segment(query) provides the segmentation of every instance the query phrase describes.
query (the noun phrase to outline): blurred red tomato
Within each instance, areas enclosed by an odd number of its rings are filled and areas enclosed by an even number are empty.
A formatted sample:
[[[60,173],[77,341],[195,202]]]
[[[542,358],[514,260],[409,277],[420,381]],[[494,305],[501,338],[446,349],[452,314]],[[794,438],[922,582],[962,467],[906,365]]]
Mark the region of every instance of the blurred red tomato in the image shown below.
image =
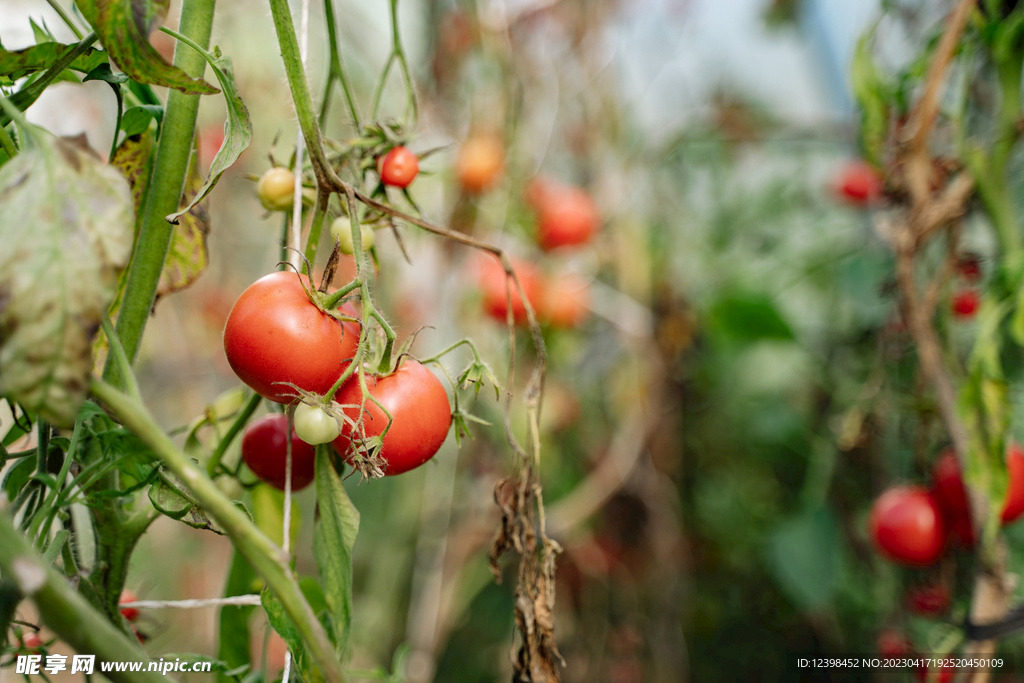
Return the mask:
[[[948,586],[938,585],[924,586],[912,589],[907,593],[906,600],[907,607],[911,612],[922,616],[935,617],[948,611],[951,601],[951,594]]]
[[[876,546],[884,555],[899,563],[912,566],[927,566],[936,561],[943,553],[947,538],[946,524],[936,499],[930,492],[919,486],[896,486],[885,491],[874,503],[869,520],[870,533]]]
[[[974,290],[966,290],[958,292],[954,295],[951,306],[952,311],[956,317],[963,318],[969,318],[975,315],[980,305],[980,298],[978,292]]]
[[[512,313],[516,323],[523,324],[527,319],[525,307],[513,280],[508,278],[499,260],[492,255],[482,254],[470,266],[483,297],[483,307],[486,314],[501,322],[506,322],[508,304],[506,282],[511,293]],[[536,310],[544,296],[543,280],[538,270],[529,262],[513,259],[512,264],[527,299]]]
[[[880,655],[887,657],[893,657],[908,654],[913,651],[913,646],[909,639],[900,633],[892,629],[885,629],[879,635],[877,642],[877,648]]]
[[[555,277],[547,281],[545,288],[544,302],[541,313],[544,320],[553,327],[570,328],[578,327],[589,317],[590,292],[588,280],[576,274],[566,273]]]
[[[835,183],[835,190],[840,199],[850,204],[862,206],[875,203],[882,197],[884,189],[883,181],[879,173],[873,166],[862,160],[849,161],[842,169]]]
[[[473,194],[479,193],[493,186],[498,179],[503,169],[505,152],[502,142],[497,136],[490,134],[482,134],[469,138],[459,151],[456,166],[456,170],[460,185],[465,192]]]
[[[958,460],[952,449],[942,452],[932,469],[933,489],[944,515],[956,533],[958,529],[957,524],[966,525],[959,539],[968,547],[973,546],[974,540],[970,522],[970,508]],[[1001,514],[1002,523],[1007,524],[1017,520],[1024,512],[1024,451],[1019,444],[1013,442],[1008,449],[1006,459],[1009,482]]]

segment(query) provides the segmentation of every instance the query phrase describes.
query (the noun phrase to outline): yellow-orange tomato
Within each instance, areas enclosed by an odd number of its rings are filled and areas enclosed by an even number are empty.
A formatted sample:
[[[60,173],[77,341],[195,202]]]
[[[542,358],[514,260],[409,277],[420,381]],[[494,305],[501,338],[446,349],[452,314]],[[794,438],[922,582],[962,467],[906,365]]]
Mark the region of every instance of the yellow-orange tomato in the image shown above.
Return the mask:
[[[504,149],[500,139],[492,135],[479,135],[471,138],[462,146],[457,160],[456,169],[460,185],[466,193],[479,193],[491,187],[498,179],[502,171],[504,163]]]

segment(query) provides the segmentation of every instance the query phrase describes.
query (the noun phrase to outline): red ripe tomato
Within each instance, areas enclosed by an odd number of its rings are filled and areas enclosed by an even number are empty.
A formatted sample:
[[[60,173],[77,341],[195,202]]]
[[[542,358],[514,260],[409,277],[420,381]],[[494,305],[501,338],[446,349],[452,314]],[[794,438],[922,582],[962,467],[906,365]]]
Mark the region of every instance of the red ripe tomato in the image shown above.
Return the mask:
[[[848,162],[842,170],[836,182],[836,191],[840,198],[850,204],[863,206],[875,203],[881,198],[884,190],[884,184],[878,171],[872,165],[860,160]]]
[[[139,616],[139,612],[138,608],[132,607],[123,607],[119,610],[123,617],[129,621],[135,621]],[[137,595],[132,590],[124,589],[121,594],[119,600],[120,604],[136,602],[138,599]]]
[[[285,383],[291,383],[307,391],[322,394],[326,393],[347,367],[356,352],[360,327],[354,323],[341,323],[318,309],[308,298],[295,272],[279,271],[265,276],[246,289],[235,303],[228,317],[224,332],[224,347],[229,364],[240,379],[264,397],[282,404],[294,401],[295,390]],[[343,311],[354,317],[356,311],[348,305]]]
[[[970,524],[970,508],[958,461],[952,450],[947,450],[937,459],[932,472],[935,495],[955,534],[969,547],[974,544],[973,531]],[[1004,525],[1017,520],[1024,512],[1024,451],[1019,444],[1013,443],[1007,450],[1008,489],[1001,513],[1001,520]]]
[[[924,616],[933,617],[943,614],[949,609],[951,602],[951,595],[948,587],[941,585],[919,587],[908,591],[906,598],[907,608],[913,613]]]
[[[464,191],[468,193],[480,193],[493,185],[498,178],[502,170],[504,159],[504,149],[500,139],[492,135],[479,135],[469,139],[460,150],[456,165],[456,170],[459,182]]]
[[[978,292],[974,290],[965,290],[955,294],[952,301],[951,309],[955,316],[962,318],[969,318],[975,315],[980,305],[980,298]]]
[[[913,566],[924,566],[932,564],[941,556],[945,548],[947,531],[945,523],[937,502],[931,493],[919,486],[897,486],[887,490],[876,500],[872,508],[869,523],[870,532],[875,545],[889,558],[900,563]]]
[[[557,276],[546,283],[544,302],[541,313],[545,321],[554,327],[569,328],[579,327],[589,316],[590,292],[588,279],[571,273]]]
[[[486,314],[503,323],[506,321],[508,304],[506,293],[506,281],[510,290],[513,316],[516,323],[523,324],[527,321],[526,309],[514,282],[508,278],[499,260],[491,255],[482,255],[471,266],[479,287],[483,294],[483,307]],[[541,273],[531,264],[525,261],[513,260],[512,264],[527,299],[536,310],[544,298],[544,287]]]
[[[264,417],[250,424],[244,432],[241,447],[242,459],[252,472],[261,480],[281,490],[285,488],[286,481],[288,420],[285,414],[272,414]],[[302,441],[293,431],[291,439],[292,449],[292,491],[302,490],[313,481],[315,470],[315,448]]]
[[[926,663],[918,667],[917,672],[917,679],[923,683],[952,683],[956,669],[951,666],[946,666],[940,669],[929,669]]]
[[[581,188],[549,182],[533,190],[537,206],[538,229],[537,236],[538,243],[544,251],[560,247],[581,245],[589,242],[597,232],[600,225],[600,215],[590,195]]]
[[[381,179],[384,184],[401,188],[406,188],[412,183],[419,171],[418,159],[416,155],[404,146],[396,146],[379,162],[378,169]]]
[[[912,643],[904,636],[898,632],[892,629],[885,629],[879,635],[877,642],[877,647],[879,654],[889,657],[894,657],[911,653],[913,649]]]
[[[384,405],[391,414],[393,421],[383,440],[381,456],[387,463],[385,475],[394,475],[406,472],[422,465],[434,456],[445,440],[451,423],[451,410],[447,393],[442,383],[430,370],[418,362],[406,359],[395,373],[383,377],[367,379],[369,393]],[[388,416],[374,403],[367,399],[363,416],[363,432],[366,437],[381,435],[388,423]],[[334,400],[343,406],[346,414],[354,421],[358,418],[362,395],[358,382],[348,382],[341,388]],[[347,419],[342,433],[333,443],[334,447],[343,457],[347,456],[351,445],[352,428]]]

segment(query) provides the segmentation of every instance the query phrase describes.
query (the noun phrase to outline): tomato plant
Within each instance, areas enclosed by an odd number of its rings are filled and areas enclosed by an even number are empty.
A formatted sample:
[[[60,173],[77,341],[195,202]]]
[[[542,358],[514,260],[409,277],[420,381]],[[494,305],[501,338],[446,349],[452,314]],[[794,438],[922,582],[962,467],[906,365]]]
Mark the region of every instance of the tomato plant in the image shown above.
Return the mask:
[[[332,235],[338,242],[341,253],[348,255],[354,254],[354,246],[351,229],[351,221],[347,218],[342,216],[337,218],[332,222],[330,230]],[[374,246],[375,240],[375,231],[371,226],[364,224],[360,224],[360,238],[362,251],[368,251]]]
[[[397,146],[392,149],[381,159],[378,170],[381,180],[384,184],[401,188],[406,188],[414,181],[419,171],[419,161],[416,155],[404,146]]]
[[[359,327],[354,323],[339,321],[313,304],[295,273],[280,271],[265,276],[248,287],[236,301],[228,317],[224,331],[224,348],[229,363],[239,378],[263,396],[279,403],[289,403],[296,398],[295,387],[309,392],[324,394],[331,388],[355,356],[359,337]],[[342,310],[350,316],[355,315],[354,308],[348,307]]]
[[[405,360],[393,374],[375,378],[368,378],[370,399],[363,403],[363,396],[357,383],[347,383],[336,396],[336,401],[342,405],[347,417],[343,431],[333,444],[338,453],[349,459],[360,452],[360,444],[366,439],[383,435],[379,456],[386,462],[385,475],[397,475],[421,466],[434,456],[445,440],[452,421],[452,413],[447,392],[442,384],[430,370],[415,360]],[[386,411],[392,416],[390,426]]]
[[[946,546],[947,531],[944,520],[937,502],[931,493],[919,486],[897,486],[887,490],[876,500],[872,508],[869,523],[870,534],[874,543],[885,555],[898,562],[913,566],[926,566],[935,562],[942,554]]]
[[[250,424],[246,429],[242,438],[242,460],[257,477],[278,489],[284,490],[287,480],[286,476],[289,426],[287,415],[272,413]],[[293,431],[291,435],[292,473],[291,485],[294,491],[302,490],[314,480],[314,449]]]

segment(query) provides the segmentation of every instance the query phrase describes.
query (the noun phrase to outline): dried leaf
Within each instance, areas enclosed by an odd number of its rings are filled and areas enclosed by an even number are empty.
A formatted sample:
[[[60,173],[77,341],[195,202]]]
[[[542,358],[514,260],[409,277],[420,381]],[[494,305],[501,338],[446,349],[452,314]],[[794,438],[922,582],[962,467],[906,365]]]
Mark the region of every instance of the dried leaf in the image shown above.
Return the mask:
[[[196,281],[208,267],[207,237],[210,229],[210,218],[208,210],[208,202],[204,200],[197,203],[191,201],[200,192],[203,185],[202,177],[199,171],[198,154],[194,149],[185,183],[184,198],[192,206],[187,213],[181,216],[174,229],[170,246],[158,287],[157,298],[184,289]]]
[[[58,62],[69,52],[75,49],[76,45],[68,45],[52,42],[44,42],[22,50],[14,51],[0,50],[0,76],[6,76],[15,81],[31,73],[48,69]],[[107,54],[103,51],[90,47],[74,59],[68,68],[87,74],[100,65],[107,63]]]
[[[121,174],[75,142],[59,139],[41,131],[33,131],[25,149],[0,169],[0,277],[0,394],[62,427],[73,423],[86,394],[91,366],[91,341],[116,290],[118,271],[125,266],[131,253],[133,216],[130,189]]]

